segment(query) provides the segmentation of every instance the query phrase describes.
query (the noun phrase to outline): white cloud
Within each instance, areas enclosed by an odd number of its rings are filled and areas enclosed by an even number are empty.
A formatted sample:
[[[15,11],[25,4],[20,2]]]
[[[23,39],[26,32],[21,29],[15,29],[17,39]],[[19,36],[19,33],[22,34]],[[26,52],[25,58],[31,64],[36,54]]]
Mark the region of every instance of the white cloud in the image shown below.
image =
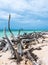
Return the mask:
[[[10,12],[12,16],[12,18],[16,18],[15,19],[19,17],[21,17],[23,16],[18,13],[16,12],[24,12],[25,10],[29,10],[31,14],[33,13],[44,17],[48,17],[48,0],[0,0],[0,18],[7,19]],[[25,16],[24,15],[24,17],[25,17]]]
[[[26,8],[28,8],[28,3],[27,5],[26,1],[22,0],[1,0],[0,3],[0,9],[2,6],[3,10],[5,8],[13,10],[17,11],[15,10],[22,10]]]
[[[14,19],[19,17],[23,17],[22,16],[16,13],[11,13],[13,12],[10,13],[6,11],[0,10],[0,19],[8,20],[9,14],[11,14],[11,20],[13,18]]]
[[[16,10],[25,10],[25,9],[29,9],[33,11],[45,11],[48,10],[48,0],[29,0],[27,1],[27,0],[0,0],[0,8],[3,8],[3,9],[11,9],[16,11]],[[29,2],[28,2],[29,1]]]
[[[0,19],[7,19],[8,17],[8,13],[4,11],[1,11],[0,9]]]

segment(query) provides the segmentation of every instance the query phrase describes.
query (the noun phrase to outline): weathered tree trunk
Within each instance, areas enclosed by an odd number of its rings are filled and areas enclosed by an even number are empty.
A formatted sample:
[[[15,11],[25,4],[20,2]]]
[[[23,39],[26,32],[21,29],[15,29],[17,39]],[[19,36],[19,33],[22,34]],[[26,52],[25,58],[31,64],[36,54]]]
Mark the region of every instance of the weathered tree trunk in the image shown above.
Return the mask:
[[[35,61],[29,52],[28,50],[27,52],[27,56],[29,59],[29,61],[30,59],[33,65],[38,65],[37,61],[36,63]]]
[[[14,40],[14,35],[11,30],[10,27],[10,21],[11,15],[9,14],[8,24],[8,28],[11,34],[11,35],[13,38]]]
[[[21,43],[18,43],[17,46],[17,51],[21,57],[23,55],[23,51]]]
[[[18,60],[17,61],[18,63],[21,59],[21,58],[18,53],[17,50],[15,50],[13,46],[11,41],[9,39],[6,34],[6,29],[5,31],[4,34],[5,32],[5,37],[7,41],[8,46],[9,45],[8,49],[10,49],[12,54],[13,56],[14,54],[14,58]]]

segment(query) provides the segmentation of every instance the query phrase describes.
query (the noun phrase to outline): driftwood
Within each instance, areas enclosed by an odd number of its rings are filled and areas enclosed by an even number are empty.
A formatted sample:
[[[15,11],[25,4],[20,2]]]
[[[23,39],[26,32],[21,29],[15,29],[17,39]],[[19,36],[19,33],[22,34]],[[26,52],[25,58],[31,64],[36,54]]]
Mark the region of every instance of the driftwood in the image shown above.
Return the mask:
[[[32,32],[32,36],[31,34],[32,38],[34,38],[36,42],[37,40],[37,43],[39,43],[38,39],[41,38],[43,39],[42,42],[45,41],[44,33],[40,32],[34,32],[33,34]]]
[[[30,61],[31,59],[32,64],[34,65],[38,65],[38,63],[34,60],[29,51],[27,51],[27,57]]]
[[[42,43],[44,41],[45,37],[42,35],[45,34],[40,32],[36,33],[38,32],[30,33],[31,34],[24,33],[22,37],[20,35],[20,31],[22,30],[19,30],[18,37],[21,37],[23,39],[35,39],[33,40],[38,42],[36,43],[39,43],[38,38],[43,38],[43,39]],[[8,25],[9,32],[10,32],[13,39],[11,40],[15,42],[16,39],[10,28],[10,21],[11,15],[9,13]]]
[[[40,65],[42,64],[38,63],[37,62],[38,57],[34,54],[32,52],[35,50],[41,50],[41,47],[40,49],[41,45],[40,47],[36,48],[35,48],[31,45],[33,44],[29,42],[35,42],[36,45],[36,42],[39,43],[39,40],[37,39],[42,38],[43,39],[42,42],[44,41],[45,37],[43,36],[44,34],[40,32],[28,33],[29,34],[25,33],[22,35],[20,35],[20,31],[21,31],[20,29],[16,38],[15,37],[10,28],[10,21],[11,15],[9,13],[8,25],[8,29],[11,34],[12,38],[12,40],[8,38],[7,33],[6,35],[6,30],[5,28],[4,32],[5,37],[3,37],[3,40],[0,40],[1,44],[0,45],[0,49],[2,46],[3,51],[7,51],[7,50],[11,51],[12,57],[9,59],[16,59],[16,60],[18,63],[22,60],[23,56],[24,56],[31,61],[33,65]],[[16,44],[16,48],[15,50],[15,46]],[[14,45],[14,43],[15,43],[15,44]],[[24,47],[25,47],[25,48],[24,49]]]
[[[14,57],[17,61],[18,63],[21,59],[21,58],[17,51],[18,50],[15,50],[13,46],[11,41],[9,39],[6,34],[6,29],[5,32],[5,37],[7,41],[8,46],[9,45],[8,49],[10,49],[12,54],[13,56],[14,54]]]
[[[33,54],[32,52],[33,50],[39,50],[37,48],[32,48],[32,47],[30,47],[30,42],[37,41],[37,43],[39,43],[39,41],[38,41],[39,38],[43,38],[44,39],[44,37],[43,34],[40,33],[36,33],[36,32],[30,34],[27,34],[26,33],[22,35],[20,35],[20,29],[18,35],[16,39],[10,28],[10,17],[11,17],[11,15],[9,15],[9,20],[8,20],[8,28],[10,33],[11,33],[13,39],[11,40],[8,37],[6,33],[6,30],[4,30],[5,39],[8,42],[6,43],[5,48],[3,48],[4,51],[9,50],[11,51],[12,54],[12,57],[11,58],[15,58],[17,60],[17,62],[20,62],[22,60],[22,56],[26,55],[27,58],[33,63],[33,65],[40,65],[37,63],[37,59],[39,59],[36,57],[36,55]],[[15,45],[17,46],[17,49],[14,48],[13,44],[14,44],[14,41],[16,44]],[[24,46],[29,46],[27,48],[24,48]],[[36,42],[35,42],[36,43]],[[30,47],[30,48],[29,47]]]
[[[20,54],[21,57],[23,55],[23,51],[21,43],[18,43],[17,46],[17,50],[18,54]]]
[[[2,50],[5,46],[7,42],[6,41],[2,39],[1,41],[0,39],[0,50]]]
[[[15,42],[17,42],[16,46],[17,45],[17,48],[16,49],[14,48],[13,43],[14,43],[14,39],[13,39],[13,42],[8,37],[6,33],[6,30],[4,30],[4,35],[5,35],[4,40],[6,40],[6,45],[5,45],[5,48],[3,48],[4,51],[9,50],[11,51],[12,57],[10,59],[13,59],[13,58],[16,59],[17,63],[19,63],[22,60],[22,58],[25,55],[26,58],[29,59],[32,62],[33,65],[41,65],[40,63],[37,63],[37,59],[39,58],[31,52],[35,50],[38,50],[38,48],[33,48],[31,44],[31,47],[29,49],[30,43],[28,43],[33,41],[38,41],[38,39],[39,38],[37,34],[31,34],[30,35],[29,34],[24,36],[20,36],[20,33],[16,40],[15,40]],[[26,46],[28,46],[28,47],[23,49],[24,46],[26,45]],[[15,37],[14,37],[15,38]],[[39,49],[40,49],[40,48]]]
[[[10,21],[11,15],[9,13],[8,25],[8,29],[11,34],[11,36],[14,40],[15,37],[10,28]]]

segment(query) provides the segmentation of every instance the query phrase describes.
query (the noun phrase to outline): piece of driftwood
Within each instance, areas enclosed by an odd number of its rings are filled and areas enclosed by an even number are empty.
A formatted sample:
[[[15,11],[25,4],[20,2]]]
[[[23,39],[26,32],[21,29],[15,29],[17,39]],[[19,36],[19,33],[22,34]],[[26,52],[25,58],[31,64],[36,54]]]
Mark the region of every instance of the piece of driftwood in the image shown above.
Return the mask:
[[[29,51],[27,51],[27,57],[30,61],[31,59],[32,64],[34,65],[38,65],[38,63],[34,60]]]
[[[42,38],[43,39],[42,42],[45,41],[44,33],[40,32],[34,32],[34,34],[33,32],[31,36],[36,39],[34,40],[38,42],[36,43],[39,43],[39,40],[37,39]]]
[[[18,36],[20,38],[21,42],[27,43],[34,41],[35,41],[36,44],[36,42],[39,43],[39,40],[38,40],[40,37],[39,33],[33,33],[30,35],[31,34],[27,34],[23,35],[25,34],[21,35],[20,36],[20,32],[16,39],[15,40],[15,36],[13,40],[11,40],[15,43],[18,42]],[[25,45],[23,43],[21,44]]]
[[[20,56],[24,55],[23,54],[23,51],[21,43],[18,43],[17,46],[17,51]]]
[[[21,59],[21,58],[17,51],[18,50],[15,50],[13,46],[11,41],[9,39],[6,34],[6,29],[5,32],[5,37],[9,46],[8,49],[10,49],[12,54],[13,56],[14,54],[14,57],[17,61],[18,63]]]
[[[9,13],[8,25],[8,29],[11,34],[11,36],[14,40],[15,37],[10,28],[10,23],[11,15]]]
[[[5,46],[7,42],[3,39],[1,40],[0,41],[0,50],[2,50]]]
[[[30,41],[37,41],[37,43],[39,43],[37,34],[35,33],[31,33],[33,34],[23,34],[22,39],[28,39]]]

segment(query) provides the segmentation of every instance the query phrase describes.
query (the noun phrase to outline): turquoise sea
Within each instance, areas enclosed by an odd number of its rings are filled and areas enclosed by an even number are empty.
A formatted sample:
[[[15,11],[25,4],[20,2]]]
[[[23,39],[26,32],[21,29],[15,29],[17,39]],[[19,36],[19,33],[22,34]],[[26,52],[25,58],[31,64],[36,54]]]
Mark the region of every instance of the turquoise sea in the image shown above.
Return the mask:
[[[20,34],[29,33],[35,32],[31,30],[32,31],[27,31],[29,30],[25,31],[21,31]],[[3,37],[4,35],[4,31],[0,31],[0,37]],[[18,31],[12,31],[15,36],[19,35],[18,34]],[[10,32],[8,31],[6,31],[7,35],[10,36]],[[40,32],[39,30],[38,32]],[[37,31],[36,30],[36,32],[37,32]]]

